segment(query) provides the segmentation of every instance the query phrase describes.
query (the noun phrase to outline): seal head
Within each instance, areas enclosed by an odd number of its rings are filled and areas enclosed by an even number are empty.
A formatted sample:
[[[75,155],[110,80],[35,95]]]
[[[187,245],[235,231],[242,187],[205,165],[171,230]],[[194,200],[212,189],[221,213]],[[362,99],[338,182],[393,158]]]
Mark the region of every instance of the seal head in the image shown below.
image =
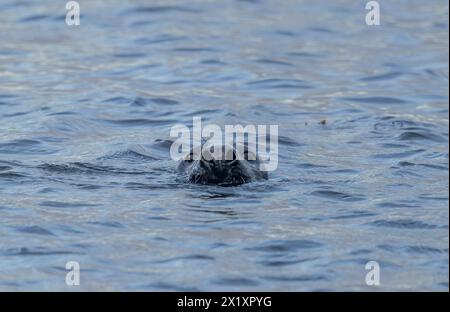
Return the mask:
[[[195,151],[191,150],[190,154],[180,161],[178,167],[178,171],[185,174],[186,180],[192,183],[209,185],[230,186],[234,186],[255,181],[268,179],[267,172],[260,170],[260,160],[256,155],[244,149],[243,157],[239,157],[238,153],[233,147],[225,145],[222,149],[224,157],[218,157],[213,154],[208,146],[204,146],[201,153],[196,155],[202,155],[200,159],[194,160]]]

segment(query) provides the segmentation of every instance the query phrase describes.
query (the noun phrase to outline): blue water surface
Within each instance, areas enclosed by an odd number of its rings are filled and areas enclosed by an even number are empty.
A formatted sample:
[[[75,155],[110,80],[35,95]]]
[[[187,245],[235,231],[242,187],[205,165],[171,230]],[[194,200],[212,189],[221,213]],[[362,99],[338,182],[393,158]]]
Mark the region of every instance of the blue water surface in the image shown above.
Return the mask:
[[[217,291],[221,290],[256,291],[373,291],[448,290],[449,284],[449,132],[449,53],[448,2],[411,0],[381,1],[381,26],[365,24],[365,1],[296,1],[292,0],[214,1],[80,0],[81,26],[65,25],[65,1],[48,0],[32,1],[1,0],[0,13],[0,290],[40,290]],[[201,116],[205,124],[279,124],[279,164],[268,180],[235,187],[190,185],[179,179],[169,155],[169,129],[177,123],[191,125],[193,116]],[[81,268],[81,285],[73,288],[65,284],[67,261],[78,261]],[[366,286],[366,263],[371,260],[379,262],[381,286]]]

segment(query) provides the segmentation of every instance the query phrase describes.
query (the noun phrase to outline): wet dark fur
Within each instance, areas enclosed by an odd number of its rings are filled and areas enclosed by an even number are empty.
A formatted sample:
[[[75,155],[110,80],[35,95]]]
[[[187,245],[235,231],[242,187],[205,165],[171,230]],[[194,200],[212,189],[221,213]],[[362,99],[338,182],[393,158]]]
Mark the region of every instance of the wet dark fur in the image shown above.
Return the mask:
[[[237,159],[235,151],[233,148],[233,160],[207,160],[203,158],[200,160],[192,160],[193,156],[192,152],[185,160],[180,161],[178,168],[178,171],[185,174],[186,180],[192,183],[209,185],[234,186],[243,184],[255,181],[268,179],[268,175],[266,171],[261,171],[259,167],[260,163],[259,159],[256,156],[256,160],[248,160],[247,154],[244,155],[244,159]]]

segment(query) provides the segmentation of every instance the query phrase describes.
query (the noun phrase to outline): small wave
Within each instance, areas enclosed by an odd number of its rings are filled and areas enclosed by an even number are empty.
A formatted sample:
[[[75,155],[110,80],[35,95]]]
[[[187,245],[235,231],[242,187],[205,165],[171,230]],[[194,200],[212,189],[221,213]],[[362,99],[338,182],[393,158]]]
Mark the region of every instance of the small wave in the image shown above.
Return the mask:
[[[96,225],[104,227],[113,228],[122,228],[125,226],[119,222],[115,221],[91,221],[93,222],[88,222],[89,224]]]
[[[406,203],[396,202],[381,202],[383,203],[379,203],[375,206],[382,208],[415,208],[420,207],[419,205],[415,205]]]
[[[329,166],[315,164],[309,163],[296,163],[295,166],[302,169],[316,169],[329,168]]]
[[[390,252],[397,254],[401,251],[408,253],[419,254],[437,254],[448,253],[448,249],[441,249],[428,246],[418,245],[411,245],[403,247],[404,246],[397,246],[386,244],[382,244],[377,246],[377,248]]]
[[[378,75],[374,75],[361,78],[359,79],[362,81],[373,81],[388,80],[396,78],[403,75],[403,73],[399,72],[391,72],[389,73],[382,74]]]
[[[129,182],[125,184],[125,188],[131,190],[172,190],[179,187],[183,187],[183,185],[179,183],[152,183],[154,184],[144,183]]]
[[[90,207],[94,207],[99,205],[94,204],[78,202],[77,203],[73,202],[67,202],[49,201],[43,201],[39,203],[39,205],[45,207],[64,208],[75,208]]]
[[[314,32],[324,33],[327,34],[331,34],[335,33],[335,31],[329,28],[319,27],[311,27],[307,29]]]
[[[176,121],[174,120],[155,120],[157,119],[152,120],[143,118],[140,118],[136,119],[115,119],[117,120],[109,119],[104,119],[101,121],[106,122],[114,125],[132,127],[151,126],[168,125],[172,125],[176,123]]]
[[[392,97],[345,97],[340,99],[347,101],[363,103],[372,104],[403,104],[407,102],[404,100]]]
[[[8,160],[1,160],[0,158],[0,164],[2,164],[13,167],[16,166],[21,166],[23,165],[19,162],[10,160],[6,161]]]
[[[447,196],[437,196],[429,194],[426,194],[418,196],[419,199],[430,200],[435,201],[449,201],[449,197]],[[448,191],[447,194],[448,196]]]
[[[17,96],[13,94],[5,94],[1,93],[0,95],[0,99],[9,99],[16,98]]]
[[[43,165],[38,165],[37,168],[45,171],[64,174],[81,174],[90,173],[88,172],[90,171],[80,167],[75,164],[41,164]]]
[[[0,172],[0,178],[4,179],[8,179],[23,178],[27,177],[27,175],[19,173],[12,171],[9,171],[5,172]]]
[[[247,85],[265,89],[269,88],[270,89],[308,89],[312,88],[312,86],[307,84],[305,81],[293,79],[277,79],[274,78],[270,79],[266,79],[247,82]]]
[[[123,11],[123,14],[154,14],[175,13],[199,13],[202,11],[200,10],[183,6],[166,6],[160,5],[162,6],[139,6]]]
[[[389,153],[379,154],[375,154],[371,156],[372,158],[383,159],[391,159],[406,158],[423,152],[427,150],[421,149],[415,149],[417,150],[412,150],[396,153]]]
[[[72,255],[76,254],[79,255],[82,253],[65,250],[53,250],[41,247],[33,248],[21,247],[23,248],[13,248],[9,249],[4,252],[4,255],[9,256],[43,256],[64,255]]]
[[[291,138],[286,136],[280,135],[278,137],[278,143],[281,144],[289,146],[302,146],[305,144],[302,144]]]
[[[206,121],[210,120],[209,119],[208,115],[213,115],[219,113],[220,113],[224,114],[225,110],[221,109],[202,109],[198,110],[194,110],[183,114],[185,116],[202,116],[202,120]]]
[[[144,45],[150,45],[163,43],[177,41],[189,39],[187,37],[170,35],[171,34],[161,34],[163,35],[159,35],[152,39],[150,39],[146,37],[140,38],[135,41],[136,43]]]
[[[29,234],[46,235],[51,236],[55,236],[55,234],[54,234],[48,230],[45,229],[39,226],[25,226],[27,227],[22,227],[16,230],[19,232]]]
[[[108,174],[115,174],[136,175],[140,175],[147,174],[149,173],[138,169],[136,170],[129,170],[115,167],[109,166],[96,165],[87,163],[73,163],[77,166],[81,168],[89,170],[92,172],[97,172],[95,173],[102,172]]]
[[[148,220],[157,221],[170,221],[171,219],[166,217],[156,216],[154,217],[149,217],[145,218]]]
[[[423,254],[440,254],[447,253],[448,255],[448,249],[445,249],[445,250],[432,247],[428,246],[408,246],[406,249],[406,251],[410,253]]]
[[[237,2],[241,2],[253,4],[261,4],[262,2],[262,0],[236,0]]]
[[[286,30],[276,30],[274,33],[278,35],[289,37],[294,37],[297,35],[294,32]]]
[[[358,258],[346,259],[342,259],[331,261],[330,266],[332,267],[336,267],[340,265],[349,265],[352,267],[356,264],[361,266],[364,267],[367,263],[367,262],[372,260],[372,256],[367,258]],[[393,262],[380,260],[379,263],[380,267],[389,268],[398,268],[402,267]]]
[[[112,97],[102,101],[105,103],[109,103],[124,104],[129,104],[130,102],[132,103],[133,101],[128,98],[127,98],[123,96],[115,96],[117,97]],[[142,98],[137,98],[134,100],[140,101],[141,99]]]
[[[46,20],[51,20],[55,18],[49,15],[41,14],[36,14],[34,15],[28,16],[20,20],[19,22],[32,22]]]
[[[402,229],[433,229],[437,228],[437,226],[420,221],[418,221],[407,219],[403,219],[399,220],[380,220],[374,221],[368,224],[378,227],[384,227]]]
[[[156,139],[153,144],[152,147],[166,151],[168,151],[172,145],[173,143],[173,141],[169,140]]]
[[[216,49],[204,47],[201,48],[197,47],[182,47],[178,48],[174,48],[170,51],[177,52],[195,53],[202,52],[217,52],[218,50]]]
[[[264,243],[254,247],[245,248],[248,250],[274,253],[283,252],[290,252],[305,249],[317,248],[323,245],[315,241],[305,240],[277,240],[273,241],[268,241]]]
[[[293,64],[288,62],[275,60],[269,59],[259,59],[255,61],[256,63],[267,64],[274,65],[289,66],[293,66]]]
[[[158,282],[149,284],[143,286],[143,288],[147,288],[161,290],[167,290],[179,292],[197,292],[200,290],[199,289],[195,287],[185,286],[181,286],[178,284],[174,284],[166,282]],[[137,288],[141,290],[141,287]]]
[[[30,111],[24,111],[22,112],[18,112],[10,114],[4,114],[3,117],[8,118],[16,117],[21,116],[27,115],[34,112]]]
[[[336,219],[334,220],[345,219],[352,219],[359,218],[372,217],[377,215],[377,214],[366,211],[355,211],[348,214],[340,215],[331,217],[330,219]]]
[[[147,98],[141,97],[129,98],[121,96],[119,96],[115,97],[109,98],[103,101],[105,103],[128,104],[126,105],[141,107],[153,104],[164,105],[175,105],[179,104],[179,102],[173,99],[172,99],[165,97],[161,97]]]
[[[199,63],[201,64],[208,65],[213,65],[224,66],[228,64],[220,60],[212,59],[206,59],[208,60],[203,60]]]
[[[328,190],[321,190],[317,191],[314,191],[310,194],[312,195],[321,197],[334,200],[338,200],[351,202],[356,201],[361,201],[366,199],[366,197],[362,195],[354,194],[349,194],[341,192],[334,191]]]
[[[106,188],[107,187],[103,185],[85,184],[79,183],[75,185],[75,186],[82,190],[98,190],[104,188]]]
[[[266,280],[278,282],[302,282],[323,281],[327,281],[328,279],[326,276],[318,274],[312,274],[310,275],[307,274],[303,275],[292,275],[294,276],[288,275],[290,276],[282,275],[278,275],[262,276],[261,278],[265,279]]]
[[[377,131],[391,131],[395,129],[408,130],[423,130],[428,131],[427,129],[437,127],[431,123],[420,122],[412,120],[403,119],[399,119],[393,116],[386,116],[379,118],[379,121],[374,124],[374,129]]]
[[[5,143],[0,143],[0,154],[50,154],[55,152],[55,150],[46,148],[43,145],[41,141],[28,139],[18,139],[20,140],[15,140]]]
[[[179,104],[179,102],[175,100],[167,98],[152,98],[151,101],[156,104],[165,105],[175,105]]]
[[[171,258],[157,261],[153,262],[155,263],[159,263],[159,264],[172,262],[183,261],[202,261],[206,260],[207,261],[211,261],[215,259],[214,257],[206,255],[198,254],[191,254],[193,255],[189,255]]]
[[[3,171],[11,170],[13,168],[9,166],[0,166],[0,172]]]
[[[313,261],[319,259],[316,257],[314,258],[310,258],[294,259],[290,259],[282,260],[284,259],[272,260],[265,260],[261,261],[261,264],[265,266],[273,267],[277,267],[294,265],[306,262]]]
[[[287,54],[290,56],[305,58],[310,58],[319,57],[319,55],[314,53],[306,52],[291,52]]]
[[[372,253],[373,251],[374,250],[366,249],[360,249],[352,251],[348,254],[354,256],[363,255],[367,255]]]
[[[398,166],[403,167],[408,167],[419,166],[432,169],[441,170],[448,170],[449,168],[449,167],[445,165],[431,164],[418,164],[406,161],[402,161],[398,163]]]
[[[112,57],[123,58],[140,58],[148,56],[144,53],[116,53],[112,55],[114,56]]]
[[[214,284],[225,286],[258,286],[259,284],[258,282],[252,279],[241,277],[222,277],[214,280]]]
[[[133,146],[128,149],[124,151],[115,152],[98,158],[97,160],[102,161],[102,160],[119,159],[124,159],[129,160],[136,161],[140,163],[144,160],[145,161],[152,161],[160,159],[158,158],[153,155],[142,146],[138,145],[135,146]]]
[[[447,140],[440,136],[436,134],[430,133],[430,132],[426,130],[421,130],[423,131],[407,131],[402,133],[398,138],[398,140],[405,141],[431,141],[440,143],[445,142],[447,142]]]
[[[140,21],[135,21],[130,23],[130,26],[134,28],[135,27],[146,26],[154,24],[154,22],[153,21],[145,20],[138,20]]]

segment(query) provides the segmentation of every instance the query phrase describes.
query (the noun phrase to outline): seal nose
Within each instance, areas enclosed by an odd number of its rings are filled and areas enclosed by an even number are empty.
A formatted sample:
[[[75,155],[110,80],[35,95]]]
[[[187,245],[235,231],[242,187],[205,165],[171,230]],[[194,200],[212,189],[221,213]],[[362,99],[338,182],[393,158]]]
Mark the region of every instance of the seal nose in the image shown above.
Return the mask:
[[[217,160],[211,159],[210,160],[202,159],[201,162],[203,167],[209,171],[215,176],[218,177],[223,177],[226,172],[226,171],[221,160]]]
[[[215,168],[221,167],[220,161],[212,159],[207,160],[207,159],[202,158],[201,161],[201,163],[211,169],[217,169]]]

